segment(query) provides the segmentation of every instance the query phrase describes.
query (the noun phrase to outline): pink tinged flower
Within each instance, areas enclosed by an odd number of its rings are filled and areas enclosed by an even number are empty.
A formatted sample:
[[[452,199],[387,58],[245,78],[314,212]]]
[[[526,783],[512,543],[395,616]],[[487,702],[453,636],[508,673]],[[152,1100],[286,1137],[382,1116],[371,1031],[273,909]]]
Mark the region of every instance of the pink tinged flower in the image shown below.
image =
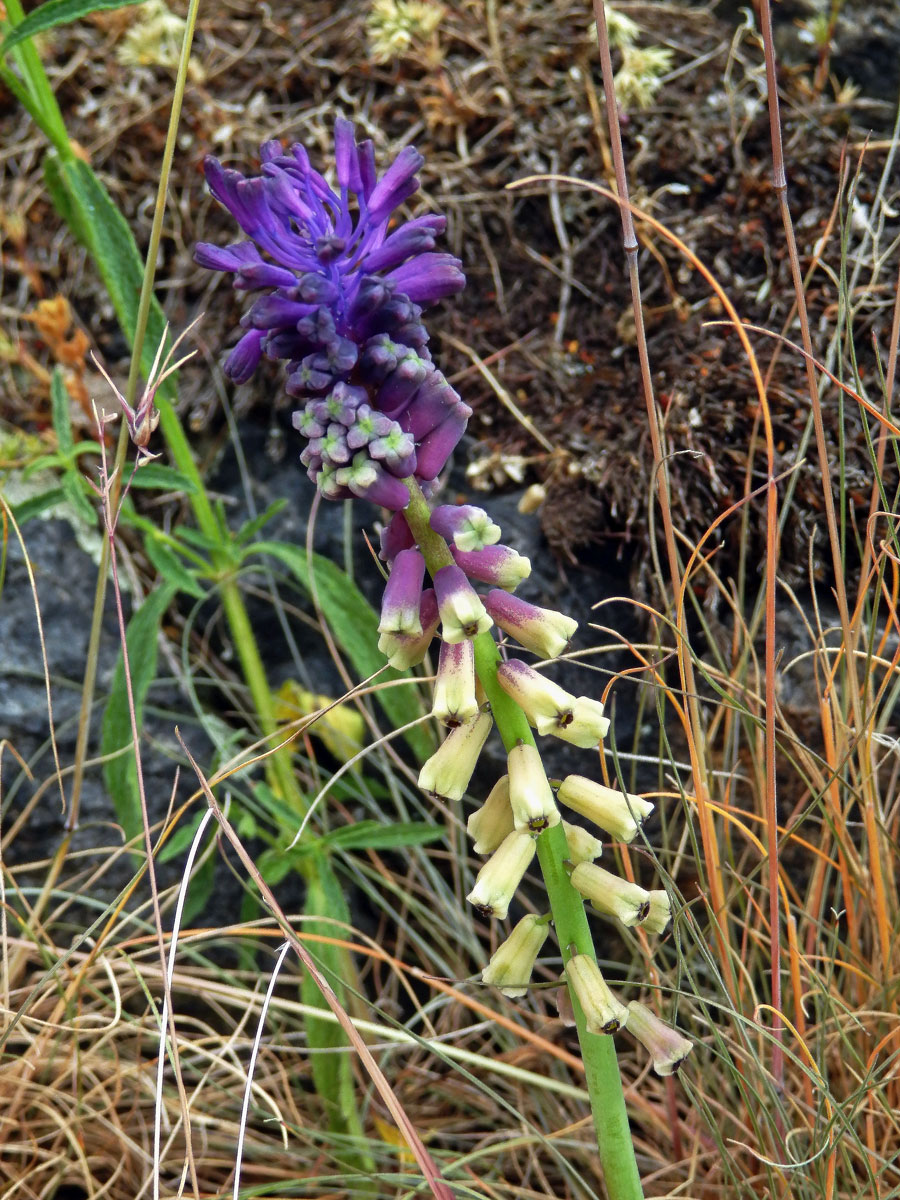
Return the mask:
[[[528,914],[518,922],[507,939],[496,950],[481,975],[483,983],[498,987],[505,996],[512,998],[526,995],[535,963],[549,932],[549,922],[533,914]]]
[[[563,825],[566,838],[569,861],[575,866],[583,862],[591,862],[602,854],[602,843],[585,829],[563,820]]]
[[[396,555],[383,595],[380,622],[378,628],[379,634],[394,633],[419,636],[423,631],[420,615],[420,607],[425,570],[425,559],[417,549],[406,549]]]
[[[667,892],[661,889],[656,889],[648,892],[649,909],[647,915],[640,924],[642,929],[652,934],[661,934],[665,932],[671,918],[671,902]]]
[[[490,628],[492,623],[480,599],[458,566],[448,565],[438,570],[434,576],[434,585],[441,618],[443,640],[452,644],[473,638]]]
[[[504,632],[518,641],[522,646],[545,659],[555,658],[565,650],[577,627],[575,620],[556,611],[537,607],[501,589],[492,589],[485,598],[485,607],[494,621]]]
[[[512,659],[500,664],[497,671],[498,680],[506,692],[516,701],[526,714],[530,724],[543,733],[573,719],[575,698],[522,660]]]
[[[627,927],[637,926],[647,918],[650,909],[649,892],[593,863],[584,862],[577,865],[571,873],[571,883],[581,895],[590,900],[595,910],[603,914],[615,917]]]
[[[612,1034],[627,1024],[629,1012],[616,998],[608,987],[596,962],[589,955],[577,954],[572,957],[566,965],[566,978],[584,1013],[588,1032],[596,1034]]]
[[[513,831],[505,839],[480,870],[473,888],[467,898],[482,916],[503,919],[507,916],[509,904],[536,852],[536,840],[526,833]]]
[[[457,550],[466,552],[479,551],[498,542],[502,532],[483,509],[470,505],[443,505],[435,508],[431,513],[430,522],[432,530],[453,544]]]
[[[531,572],[531,563],[528,558],[519,554],[510,547],[498,544],[488,546],[481,550],[465,551],[452,547],[452,552],[455,560],[469,578],[512,592]]]
[[[570,719],[566,718],[553,727],[538,728],[540,733],[548,733],[580,748],[589,749],[597,747],[608,731],[610,721],[603,715],[604,709],[602,703],[590,697],[580,696],[575,699]]]
[[[514,747],[508,754],[509,798],[516,829],[536,834],[559,823],[560,817],[539,753],[533,745],[523,743]]]
[[[509,796],[509,775],[504,775],[496,783],[482,806],[470,815],[467,824],[467,832],[474,842],[473,850],[478,854],[492,854],[515,828],[514,819]]]
[[[380,549],[379,558],[391,564],[401,550],[415,547],[415,540],[402,512],[395,512],[393,516],[382,531],[380,538]]]
[[[426,589],[422,594],[419,610],[419,619],[423,630],[420,635],[389,633],[382,634],[379,639],[378,648],[388,659],[390,665],[400,671],[405,671],[422,662],[437,631],[440,621],[435,594],[432,589]]]
[[[640,796],[619,792],[579,775],[570,775],[564,779],[558,791],[558,799],[567,806],[594,823],[617,840],[628,843],[634,839],[643,820],[652,812],[654,805]]]
[[[438,670],[434,690],[432,715],[451,729],[471,720],[479,712],[475,691],[475,673],[474,644],[468,640],[457,643],[441,642]]]
[[[627,1028],[651,1055],[655,1072],[661,1076],[672,1075],[681,1065],[693,1048],[693,1043],[656,1016],[647,1006],[632,1000],[627,1007]]]
[[[467,788],[479,756],[492,726],[492,717],[486,713],[479,713],[474,719],[453,729],[437,751],[426,761],[419,774],[418,785],[424,791],[449,800],[461,800]]]

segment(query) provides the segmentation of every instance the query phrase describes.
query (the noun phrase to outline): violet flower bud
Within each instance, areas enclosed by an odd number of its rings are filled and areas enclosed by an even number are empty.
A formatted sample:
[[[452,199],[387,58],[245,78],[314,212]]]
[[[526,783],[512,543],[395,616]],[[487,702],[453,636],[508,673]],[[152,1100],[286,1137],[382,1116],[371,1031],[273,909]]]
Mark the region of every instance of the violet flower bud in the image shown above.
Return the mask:
[[[570,876],[572,884],[581,895],[590,900],[595,910],[601,913],[615,917],[627,927],[633,927],[646,919],[650,911],[649,893],[644,889],[592,863],[577,864]]]
[[[560,817],[539,753],[535,747],[527,743],[520,743],[508,753],[509,799],[514,818],[515,828],[535,835],[559,823]]]
[[[496,950],[481,975],[483,983],[498,987],[503,995],[512,998],[524,996],[527,992],[534,966],[549,932],[549,920],[529,913],[519,921],[509,936]]]
[[[588,1032],[596,1034],[612,1034],[627,1024],[629,1012],[614,996],[606,983],[596,962],[588,955],[576,954],[568,962],[565,969],[566,977],[584,1013]]]
[[[474,842],[473,848],[476,854],[491,854],[515,828],[514,819],[509,796],[509,775],[504,775],[496,783],[482,806],[470,815],[467,824],[467,832]]]
[[[455,560],[469,578],[512,592],[531,572],[531,563],[528,558],[519,554],[510,547],[498,544],[488,546],[481,550],[469,552],[451,548]],[[429,477],[423,471],[423,478]]]
[[[474,645],[469,639],[458,643],[442,642],[434,691],[432,715],[450,728],[454,728],[474,718],[478,711],[478,704],[476,699]]]
[[[461,800],[467,788],[479,756],[492,727],[491,714],[480,712],[474,719],[453,729],[443,743],[421,768],[418,779],[418,786],[424,791],[449,800]]]
[[[536,840],[527,834],[513,831],[505,839],[480,870],[473,888],[466,898],[482,916],[503,919],[507,916],[509,905],[536,852]]]
[[[501,589],[492,589],[485,598],[485,607],[496,624],[506,633],[517,640],[522,646],[545,659],[555,658],[565,650],[577,627],[575,620],[556,611],[537,607]]]
[[[442,638],[451,644],[475,637],[490,628],[492,623],[481,601],[458,566],[449,564],[436,572],[433,580],[442,622]]]
[[[629,1031],[644,1047],[651,1055],[655,1072],[660,1076],[671,1076],[681,1065],[693,1048],[693,1043],[659,1018],[646,1006],[636,1001],[630,1001],[627,1007],[627,1026]]]
[[[583,862],[591,862],[602,854],[602,843],[585,829],[563,820],[563,825],[566,838],[569,861],[575,866]]]
[[[380,558],[391,564],[401,550],[415,547],[415,540],[402,512],[395,512],[392,518],[383,529],[380,536]]]
[[[390,575],[384,589],[378,630],[379,634],[394,633],[419,636],[423,631],[419,613],[426,565],[424,558],[417,549],[409,549],[400,552],[395,558]]]
[[[432,530],[454,545],[457,550],[468,552],[482,550],[487,546],[498,542],[502,534],[500,526],[494,523],[484,509],[471,505],[441,505],[432,510],[430,517],[430,523]]]
[[[558,791],[558,799],[573,810],[594,823],[617,840],[628,843],[633,841],[642,822],[653,810],[654,804],[636,795],[618,792],[581,775],[570,775],[564,779]]]
[[[381,634],[377,647],[388,659],[389,664],[398,671],[405,671],[421,663],[425,657],[438,628],[440,621],[434,589],[426,589],[422,594],[419,610],[419,618],[422,628],[422,633],[418,635],[390,633]]]
[[[417,472],[420,478],[427,480],[436,478],[445,465],[465,432],[468,420],[472,410],[461,404],[457,404],[454,410],[434,429],[423,438],[417,449]]]
[[[352,463],[349,467],[341,467],[336,473],[335,477],[338,484],[349,489],[352,494],[389,509],[397,510],[405,508],[409,503],[410,498],[408,489],[400,480],[389,474],[378,464],[372,461],[362,450],[354,456]]]

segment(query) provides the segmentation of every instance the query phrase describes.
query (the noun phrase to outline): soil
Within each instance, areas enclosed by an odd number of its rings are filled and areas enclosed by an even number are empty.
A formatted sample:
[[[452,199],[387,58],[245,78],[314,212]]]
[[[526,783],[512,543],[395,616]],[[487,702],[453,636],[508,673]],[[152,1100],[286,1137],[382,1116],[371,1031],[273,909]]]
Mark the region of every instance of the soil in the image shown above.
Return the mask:
[[[495,493],[537,481],[547,488],[541,523],[555,553],[573,563],[622,556],[646,584],[651,456],[616,206],[582,187],[537,183],[511,193],[506,185],[547,171],[609,186],[611,176],[598,61],[586,5],[565,0],[504,4],[470,0],[449,4],[434,36],[380,66],[369,55],[364,6],[327,0],[311,5],[229,0],[201,12],[159,266],[159,292],[174,330],[202,315],[196,360],[181,372],[181,403],[203,456],[214,457],[226,436],[223,402],[272,424],[268,453],[293,455],[287,398],[275,369],[234,390],[219,370],[242,310],[242,300],[190,260],[196,240],[232,240],[235,228],[205,192],[200,164],[207,153],[249,171],[263,139],[303,140],[316,163],[328,164],[334,114],[342,111],[375,139],[381,163],[412,141],[426,157],[419,204],[448,214],[448,245],[465,263],[469,285],[461,297],[436,309],[430,323],[436,356],[476,412],[467,487]],[[640,41],[672,50],[672,66],[650,108],[621,112],[632,199],[669,232],[641,225],[639,258],[653,382],[666,422],[676,526],[693,540],[764,476],[758,402],[747,357],[722,319],[723,307],[677,245],[681,241],[710,268],[745,320],[798,341],[778,198],[773,189],[759,40],[733,6],[628,3],[622,8],[645,31]],[[862,242],[887,159],[900,52],[900,25],[893,4],[846,2],[834,31],[830,61],[809,42],[811,3],[779,6],[780,85],[790,200],[813,328],[825,346],[836,329],[841,215]],[[29,317],[39,300],[60,293],[115,379],[125,376],[128,351],[94,272],[50,206],[41,182],[42,137],[0,87],[7,150],[0,161],[3,214],[3,417],[23,427],[47,431],[47,377],[54,349]],[[105,12],[45,36],[40,47],[69,129],[122,208],[142,248],[147,242],[174,74],[144,46],[148,66],[124,65],[118,57],[139,10]],[[770,379],[778,473],[793,473],[794,508],[784,533],[782,567],[800,577],[826,578],[820,519],[821,470],[813,443],[801,449],[809,413],[804,364],[797,351],[758,335],[753,344]],[[879,401],[875,345],[886,355],[894,283],[883,253],[895,231],[887,180],[888,221],[861,248],[853,326],[859,386]],[[852,519],[868,508],[869,465],[862,422],[852,403],[844,414],[844,452]],[[759,556],[762,505],[749,508],[747,536],[733,518],[716,531],[723,570]],[[822,392],[833,449],[837,450],[840,391],[832,386]],[[85,395],[102,392],[103,383],[82,356]],[[844,171],[854,182],[834,221]],[[494,383],[473,364],[473,355],[488,363]],[[513,400],[537,434],[519,419],[503,398]]]

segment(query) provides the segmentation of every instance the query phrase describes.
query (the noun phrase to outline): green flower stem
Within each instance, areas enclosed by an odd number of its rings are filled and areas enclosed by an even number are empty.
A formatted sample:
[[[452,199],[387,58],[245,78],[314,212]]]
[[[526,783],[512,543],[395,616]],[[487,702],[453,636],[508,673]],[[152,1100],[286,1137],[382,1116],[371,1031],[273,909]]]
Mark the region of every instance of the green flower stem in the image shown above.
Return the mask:
[[[574,993],[570,988],[601,1162],[610,1200],[642,1200],[643,1193],[633,1145],[613,1037],[588,1033],[583,1012]],[[596,957],[583,899],[572,886],[564,865],[569,855],[562,823],[541,833],[537,840],[539,860],[564,963],[575,953]],[[537,745],[524,712],[499,684],[496,671],[500,659],[498,645],[490,632],[481,633],[474,641],[476,670],[507,752],[521,742]],[[429,524],[430,507],[414,479],[405,479],[412,498],[404,514],[431,573],[454,561],[446,542],[432,531]]]

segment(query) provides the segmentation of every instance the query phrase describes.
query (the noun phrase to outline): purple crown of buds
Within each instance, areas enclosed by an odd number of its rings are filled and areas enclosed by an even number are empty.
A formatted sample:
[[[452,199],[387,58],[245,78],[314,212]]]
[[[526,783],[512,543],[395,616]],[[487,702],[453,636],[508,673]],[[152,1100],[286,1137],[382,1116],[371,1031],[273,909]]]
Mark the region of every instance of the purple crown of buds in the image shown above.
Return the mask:
[[[311,167],[306,149],[297,143],[287,152],[274,140],[261,146],[262,175],[247,177],[207,156],[205,176],[212,194],[234,217],[248,239],[222,247],[203,242],[195,248],[195,261],[209,269],[233,273],[236,290],[263,291],[240,320],[244,333],[226,360],[225,372],[238,383],[249,379],[263,357],[287,362],[287,392],[305,403],[293,416],[294,427],[308,441],[300,459],[324,496],[334,499],[362,496],[393,510],[404,508],[410,496],[400,480],[413,475],[423,484],[437,477],[462,435],[471,412],[430,359],[421,309],[465,287],[459,259],[432,250],[447,221],[435,213],[400,222],[388,233],[394,211],[415,193],[423,158],[413,147],[405,147],[379,180],[372,141],[356,143],[352,123],[339,117],[335,124],[336,189]]]

